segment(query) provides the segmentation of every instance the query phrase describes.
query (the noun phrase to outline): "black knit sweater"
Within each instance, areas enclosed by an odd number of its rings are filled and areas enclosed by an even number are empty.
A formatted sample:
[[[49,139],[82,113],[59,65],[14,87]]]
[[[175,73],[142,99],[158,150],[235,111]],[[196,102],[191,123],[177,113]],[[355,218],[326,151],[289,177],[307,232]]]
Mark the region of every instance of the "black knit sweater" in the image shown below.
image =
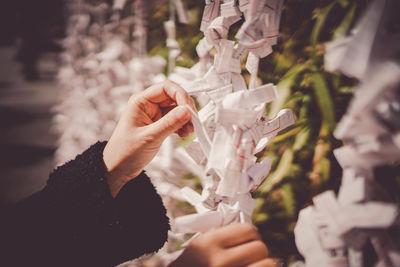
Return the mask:
[[[73,160],[58,168],[52,172],[45,188],[41,191],[1,211],[0,224],[0,266],[18,266],[43,267],[82,266],[91,267],[114,266],[120,263],[157,250],[163,246],[167,239],[167,233],[170,227],[168,218],[160,197],[144,172],[124,186],[116,198],[112,198],[105,177],[106,169],[103,160],[103,152],[106,142],[98,142]]]

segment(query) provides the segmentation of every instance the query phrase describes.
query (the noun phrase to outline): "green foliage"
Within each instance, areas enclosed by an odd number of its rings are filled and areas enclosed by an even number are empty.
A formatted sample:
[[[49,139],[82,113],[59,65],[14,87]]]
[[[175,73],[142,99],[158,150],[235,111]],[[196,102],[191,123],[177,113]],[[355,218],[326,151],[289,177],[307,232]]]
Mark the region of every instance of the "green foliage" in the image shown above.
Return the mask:
[[[272,254],[289,262],[300,258],[294,244],[293,230],[299,210],[310,204],[314,195],[327,189],[336,189],[340,184],[341,170],[333,157],[332,150],[342,144],[332,136],[334,128],[346,110],[356,81],[334,74],[328,73],[324,70],[323,61],[325,43],[346,35],[365,6],[365,1],[304,1],[286,0],[281,23],[281,41],[275,49],[275,53],[262,61],[260,77],[264,83],[279,80],[277,84],[281,99],[271,104],[267,114],[274,116],[281,108],[290,107],[298,116],[296,124],[276,138],[264,152],[267,156],[274,155],[272,172],[255,194],[258,204],[253,220],[260,230],[264,240],[270,246]],[[259,214],[269,214],[264,216]]]
[[[281,37],[279,43],[274,48],[274,53],[261,61],[259,76],[262,83],[276,83],[280,99],[270,104],[266,111],[269,117],[274,117],[281,108],[291,108],[296,114],[297,120],[296,124],[282,133],[262,152],[257,155],[260,159],[267,156],[273,161],[272,173],[254,194],[257,202],[253,219],[268,246],[273,256],[282,258],[289,262],[300,258],[295,246],[293,232],[299,210],[310,204],[314,195],[327,189],[336,189],[340,183],[341,171],[331,151],[342,144],[332,136],[335,126],[346,111],[356,81],[337,74],[328,73],[324,70],[323,59],[326,42],[345,36],[354,25],[356,20],[364,9],[368,1],[364,0],[300,0],[285,0],[281,23]],[[177,65],[188,67],[193,65],[198,59],[194,48],[203,35],[199,30],[204,1],[185,1],[186,6],[190,9],[191,20],[188,25],[177,25],[177,38],[182,50],[182,56],[177,60]],[[151,54],[168,55],[165,49],[165,34],[160,26],[169,16],[167,6],[156,7],[149,23],[149,46]]]

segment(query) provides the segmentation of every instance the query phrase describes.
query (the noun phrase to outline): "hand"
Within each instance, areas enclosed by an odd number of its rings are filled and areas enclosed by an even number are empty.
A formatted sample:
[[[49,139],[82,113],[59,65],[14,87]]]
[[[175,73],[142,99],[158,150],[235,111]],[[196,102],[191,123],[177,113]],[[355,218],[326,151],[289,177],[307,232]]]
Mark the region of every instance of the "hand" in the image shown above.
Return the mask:
[[[250,224],[233,224],[205,233],[193,240],[190,244],[176,260],[169,265],[169,267],[183,267],[187,266],[194,267],[237,267],[241,266],[256,267],[271,267],[280,266],[278,261],[274,259],[268,258],[268,249],[261,240],[259,235],[255,228]]]
[[[143,91],[130,97],[128,104],[103,152],[103,158],[108,171],[107,175],[107,179],[112,196],[115,197],[123,186],[129,181],[141,173],[144,167],[151,161],[158,151],[162,143],[166,137],[175,132],[184,137],[193,131],[193,126],[191,122],[191,114],[189,109],[184,105],[188,104],[195,110],[195,106],[193,101],[184,89],[178,85],[170,81],[154,85]]]

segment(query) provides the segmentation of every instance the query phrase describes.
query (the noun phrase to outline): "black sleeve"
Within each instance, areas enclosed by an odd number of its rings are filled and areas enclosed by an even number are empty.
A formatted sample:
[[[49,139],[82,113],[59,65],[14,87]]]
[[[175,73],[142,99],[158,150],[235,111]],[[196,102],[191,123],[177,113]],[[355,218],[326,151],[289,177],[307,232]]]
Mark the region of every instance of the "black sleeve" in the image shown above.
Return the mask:
[[[167,233],[170,228],[168,218],[160,197],[144,172],[124,186],[116,198],[112,199],[105,177],[106,169],[103,160],[102,153],[106,143],[98,142],[73,160],[58,168],[52,172],[45,188],[41,191],[21,201],[6,208],[2,209],[0,223],[0,251],[1,255],[0,266],[86,266],[114,266],[120,263],[157,250],[162,247],[167,239]]]

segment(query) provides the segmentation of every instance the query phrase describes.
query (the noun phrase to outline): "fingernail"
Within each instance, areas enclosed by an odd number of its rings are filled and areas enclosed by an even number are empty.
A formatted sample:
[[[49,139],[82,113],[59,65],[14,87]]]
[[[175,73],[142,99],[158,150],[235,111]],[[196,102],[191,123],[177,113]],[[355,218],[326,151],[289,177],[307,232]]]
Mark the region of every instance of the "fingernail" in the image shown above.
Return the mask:
[[[275,262],[275,266],[278,267],[283,267],[284,265],[284,263],[280,260],[276,260]]]
[[[178,106],[177,108],[176,115],[179,120],[183,120],[188,118],[189,114],[189,110],[184,106]]]

